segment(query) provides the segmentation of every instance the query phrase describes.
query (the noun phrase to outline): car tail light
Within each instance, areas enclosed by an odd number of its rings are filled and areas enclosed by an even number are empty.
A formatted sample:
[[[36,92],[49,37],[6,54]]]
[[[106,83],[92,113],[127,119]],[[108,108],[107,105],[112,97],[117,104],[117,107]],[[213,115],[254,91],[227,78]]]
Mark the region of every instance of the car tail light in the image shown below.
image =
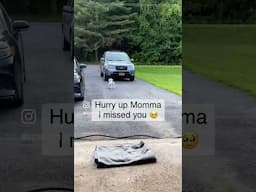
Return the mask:
[[[81,78],[77,73],[74,73],[74,81],[76,82],[80,82]]]

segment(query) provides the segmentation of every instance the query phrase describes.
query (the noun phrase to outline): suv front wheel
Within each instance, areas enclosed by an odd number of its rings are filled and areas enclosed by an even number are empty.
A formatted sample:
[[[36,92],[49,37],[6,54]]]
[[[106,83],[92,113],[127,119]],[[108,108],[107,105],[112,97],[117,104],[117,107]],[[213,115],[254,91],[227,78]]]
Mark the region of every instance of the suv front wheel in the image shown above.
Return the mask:
[[[109,76],[104,73],[104,81],[108,81],[109,77]]]

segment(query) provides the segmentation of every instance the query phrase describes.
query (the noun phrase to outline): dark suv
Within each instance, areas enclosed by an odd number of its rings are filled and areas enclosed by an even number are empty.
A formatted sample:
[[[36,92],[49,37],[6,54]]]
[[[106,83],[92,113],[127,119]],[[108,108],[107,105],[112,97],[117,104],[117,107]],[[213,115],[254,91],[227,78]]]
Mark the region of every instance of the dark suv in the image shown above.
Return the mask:
[[[23,47],[22,36],[20,32],[30,27],[27,21],[16,21],[12,22],[7,13],[3,7],[0,2],[0,98],[13,98],[15,105],[19,105],[23,104],[23,86],[25,79],[25,73],[24,52]]]

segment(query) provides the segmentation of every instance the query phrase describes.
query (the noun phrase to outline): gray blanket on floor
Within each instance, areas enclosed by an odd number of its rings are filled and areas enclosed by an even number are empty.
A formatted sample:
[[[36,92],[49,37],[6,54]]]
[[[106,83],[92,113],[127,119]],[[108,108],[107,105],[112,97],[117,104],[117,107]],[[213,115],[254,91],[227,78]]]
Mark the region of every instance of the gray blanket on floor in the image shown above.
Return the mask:
[[[98,168],[106,168],[120,166],[136,165],[141,164],[151,163],[155,163],[157,160],[153,152],[141,141],[139,144],[126,144],[110,146],[96,146],[94,159],[95,157],[95,162]]]

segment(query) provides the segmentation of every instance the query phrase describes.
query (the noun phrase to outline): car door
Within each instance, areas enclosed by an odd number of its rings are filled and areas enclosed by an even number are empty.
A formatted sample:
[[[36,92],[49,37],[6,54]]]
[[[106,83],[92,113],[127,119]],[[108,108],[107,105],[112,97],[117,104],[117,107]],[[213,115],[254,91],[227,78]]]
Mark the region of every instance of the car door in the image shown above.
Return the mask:
[[[22,35],[20,32],[14,30],[13,27],[13,23],[10,17],[9,17],[7,12],[6,12],[5,9],[2,10],[4,19],[7,25],[8,31],[13,39],[13,43],[15,44],[16,52],[17,57],[15,58],[16,60],[16,69],[20,75],[21,73],[22,75],[22,80],[25,80],[25,68],[24,55],[24,51]]]

